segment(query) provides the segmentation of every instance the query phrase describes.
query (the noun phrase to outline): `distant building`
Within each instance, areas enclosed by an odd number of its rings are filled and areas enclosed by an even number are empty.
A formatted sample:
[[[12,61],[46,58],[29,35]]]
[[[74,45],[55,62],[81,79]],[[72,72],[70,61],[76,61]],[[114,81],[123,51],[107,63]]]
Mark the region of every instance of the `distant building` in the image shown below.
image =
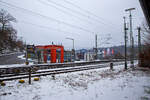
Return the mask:
[[[90,61],[94,60],[95,53],[93,52],[86,52],[84,55],[84,60],[86,61]]]

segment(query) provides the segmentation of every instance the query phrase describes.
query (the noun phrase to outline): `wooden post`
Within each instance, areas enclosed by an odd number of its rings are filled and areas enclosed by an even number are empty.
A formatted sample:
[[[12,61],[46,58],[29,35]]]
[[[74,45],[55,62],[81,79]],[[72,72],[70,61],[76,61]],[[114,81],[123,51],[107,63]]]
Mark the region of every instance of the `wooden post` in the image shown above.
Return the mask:
[[[113,63],[111,61],[110,66],[110,70],[113,70]]]
[[[55,80],[55,75],[53,73],[52,76],[53,80]]]
[[[31,67],[29,67],[29,84],[31,84]]]

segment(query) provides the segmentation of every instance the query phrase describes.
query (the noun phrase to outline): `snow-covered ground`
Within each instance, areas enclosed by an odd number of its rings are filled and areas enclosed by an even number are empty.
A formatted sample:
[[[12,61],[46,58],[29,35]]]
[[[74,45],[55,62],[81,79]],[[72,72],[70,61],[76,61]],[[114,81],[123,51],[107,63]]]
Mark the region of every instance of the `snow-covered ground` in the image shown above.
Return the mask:
[[[14,67],[18,67],[29,66],[25,64],[25,63],[23,64],[12,64],[4,65],[0,65],[0,68],[9,68]],[[30,61],[29,65],[33,65],[35,63],[31,62]]]
[[[24,54],[19,56],[17,57],[24,60],[26,59]],[[30,58],[28,58],[28,60],[31,64],[31,62],[34,62],[37,61]]]
[[[6,68],[15,67],[19,67],[26,66],[25,63],[25,62],[21,64],[12,64],[0,65],[0,68]],[[33,65],[35,61],[36,62],[37,61],[30,58],[28,58],[29,64],[29,65]],[[17,58],[24,60],[26,59],[24,54],[17,56]],[[52,64],[56,64],[54,63],[51,63],[47,62],[49,63],[40,64],[38,65],[43,65]],[[75,63],[86,62],[87,61],[74,61],[76,62]],[[74,63],[75,62],[71,62],[67,62],[67,64],[72,63]],[[61,63],[56,63],[57,64],[63,64]],[[99,61],[101,60],[96,60]],[[116,62],[115,61],[115,63],[116,63]]]
[[[22,52],[14,52],[10,53],[0,54],[0,56],[7,56],[20,53]]]
[[[0,100],[150,100],[150,72],[146,72],[137,70],[132,71],[134,70],[129,69],[128,71],[123,71],[123,65],[118,65],[120,66],[114,66],[114,71],[110,71],[109,68],[104,68],[78,72],[63,74],[55,75],[55,79],[50,76],[46,76],[40,77],[40,81],[33,81],[32,79],[32,84],[30,85],[29,86],[28,81],[29,80],[25,79],[25,83],[23,84],[18,83],[18,80],[10,81],[5,82],[7,86],[1,86],[0,89]]]
[[[4,65],[0,65],[0,68],[6,68],[15,67],[19,67],[26,66],[25,62],[21,64],[10,64],[6,65],[8,64]],[[28,59],[29,63],[29,65],[33,65],[34,64],[34,60],[30,59]],[[24,57],[24,53],[23,55],[19,55],[18,58],[21,59],[25,60],[27,58]]]

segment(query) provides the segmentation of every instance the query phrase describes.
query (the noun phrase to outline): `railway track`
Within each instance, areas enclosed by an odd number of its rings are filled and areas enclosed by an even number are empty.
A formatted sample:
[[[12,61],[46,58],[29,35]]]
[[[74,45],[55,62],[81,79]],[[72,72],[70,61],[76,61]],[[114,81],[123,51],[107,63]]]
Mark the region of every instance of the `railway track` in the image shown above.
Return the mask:
[[[109,60],[104,60],[102,61],[97,61],[83,62],[79,62],[73,63],[75,62],[69,63],[56,63],[52,64],[54,63],[50,64],[40,64],[28,65],[24,65],[17,67],[13,66],[15,67],[8,67],[0,68],[0,78],[1,76],[1,75],[8,74],[16,74],[20,73],[18,74],[28,72],[29,68],[30,68],[34,71],[40,70],[45,69],[43,70],[47,69],[62,68],[73,66],[81,66],[94,64],[98,64],[107,63],[111,61]],[[112,62],[119,62],[124,60],[112,60]]]
[[[70,67],[64,68],[50,69],[45,70],[41,70],[34,72],[31,73],[31,77],[39,77],[41,76],[52,75],[64,73],[74,72],[86,70],[96,69],[100,68],[109,67],[109,65],[108,65],[109,63],[106,63],[104,64],[89,65],[83,66]],[[29,73],[22,73],[18,74],[9,74],[1,75],[0,80],[1,81],[7,81],[12,80],[25,78],[29,78]],[[114,63],[114,65],[118,65],[118,64],[120,65],[125,63],[122,62],[116,62],[118,63]]]

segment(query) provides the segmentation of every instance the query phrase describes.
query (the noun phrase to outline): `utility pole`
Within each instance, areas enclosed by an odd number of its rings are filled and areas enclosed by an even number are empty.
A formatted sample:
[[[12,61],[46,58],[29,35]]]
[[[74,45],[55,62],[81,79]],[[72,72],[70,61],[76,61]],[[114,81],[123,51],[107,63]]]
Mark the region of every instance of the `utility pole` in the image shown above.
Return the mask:
[[[25,64],[28,65],[29,64],[28,59],[28,45],[26,45],[26,51],[25,56],[26,54],[26,59]]]
[[[75,53],[74,42],[74,38],[73,40],[73,50],[74,60],[75,62],[76,58],[75,55],[76,57]]]
[[[95,51],[96,55],[95,58],[97,61],[98,54],[97,41],[97,33],[95,36]]]
[[[140,67],[141,61],[140,57],[141,49],[141,29],[142,28],[138,27],[138,64]]]
[[[128,28],[126,26],[126,18],[124,17],[123,16],[124,20],[124,34],[125,46],[125,70],[127,70],[127,32]]]
[[[130,25],[130,46],[131,44],[130,49],[130,57],[131,63],[131,67],[134,67],[134,41],[132,29],[132,16],[131,11],[136,9],[134,8],[130,8],[125,10],[126,12],[129,11]]]

